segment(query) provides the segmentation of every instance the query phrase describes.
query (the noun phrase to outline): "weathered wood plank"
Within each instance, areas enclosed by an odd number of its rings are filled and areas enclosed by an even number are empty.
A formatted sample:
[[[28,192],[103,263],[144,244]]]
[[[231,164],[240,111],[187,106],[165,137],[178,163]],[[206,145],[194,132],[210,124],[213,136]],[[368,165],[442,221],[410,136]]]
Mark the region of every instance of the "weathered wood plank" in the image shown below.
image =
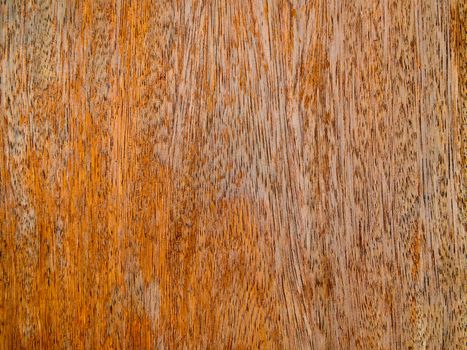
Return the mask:
[[[467,47],[465,2],[453,0],[310,1],[296,0],[195,1],[5,0],[0,3],[0,348],[275,348],[298,349],[463,349],[466,343],[466,199]]]

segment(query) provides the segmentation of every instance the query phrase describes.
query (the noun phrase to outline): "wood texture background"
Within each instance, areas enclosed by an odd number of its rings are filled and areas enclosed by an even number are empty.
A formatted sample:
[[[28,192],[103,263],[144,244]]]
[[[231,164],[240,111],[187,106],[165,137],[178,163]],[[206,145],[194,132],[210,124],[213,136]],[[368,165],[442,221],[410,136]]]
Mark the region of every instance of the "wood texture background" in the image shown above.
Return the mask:
[[[466,155],[467,92],[466,2],[451,0],[257,0],[61,1],[1,0],[0,13],[0,348],[85,349],[113,348],[214,349],[465,349],[467,340],[466,245]]]

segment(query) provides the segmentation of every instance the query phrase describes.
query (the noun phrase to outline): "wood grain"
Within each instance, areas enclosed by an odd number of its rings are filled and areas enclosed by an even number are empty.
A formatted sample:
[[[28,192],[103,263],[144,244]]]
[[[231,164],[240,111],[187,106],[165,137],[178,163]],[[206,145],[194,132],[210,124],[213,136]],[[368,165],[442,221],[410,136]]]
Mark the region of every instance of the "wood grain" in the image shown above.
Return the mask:
[[[0,4],[0,349],[55,349],[144,348],[179,349],[464,349],[467,341],[466,240],[467,211],[467,58],[466,3],[461,0],[294,0],[116,0],[2,0]]]

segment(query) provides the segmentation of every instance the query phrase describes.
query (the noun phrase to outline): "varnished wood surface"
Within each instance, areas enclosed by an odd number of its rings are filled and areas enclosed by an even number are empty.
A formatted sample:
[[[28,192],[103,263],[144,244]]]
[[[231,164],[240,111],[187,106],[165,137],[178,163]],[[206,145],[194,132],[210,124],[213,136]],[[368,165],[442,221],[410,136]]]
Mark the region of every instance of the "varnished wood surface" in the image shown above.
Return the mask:
[[[466,269],[466,6],[463,0],[316,0],[310,1],[260,0],[58,1],[2,0],[0,8],[0,349],[134,349],[465,349],[467,316]]]

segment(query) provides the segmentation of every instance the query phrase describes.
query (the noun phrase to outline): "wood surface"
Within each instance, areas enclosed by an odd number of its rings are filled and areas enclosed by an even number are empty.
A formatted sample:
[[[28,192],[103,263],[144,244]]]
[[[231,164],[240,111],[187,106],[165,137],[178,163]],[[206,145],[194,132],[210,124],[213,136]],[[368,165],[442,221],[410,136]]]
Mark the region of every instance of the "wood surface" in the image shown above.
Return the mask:
[[[1,0],[0,9],[0,349],[442,349],[467,349],[466,203],[467,187],[467,57],[466,2],[453,0],[137,0]]]

